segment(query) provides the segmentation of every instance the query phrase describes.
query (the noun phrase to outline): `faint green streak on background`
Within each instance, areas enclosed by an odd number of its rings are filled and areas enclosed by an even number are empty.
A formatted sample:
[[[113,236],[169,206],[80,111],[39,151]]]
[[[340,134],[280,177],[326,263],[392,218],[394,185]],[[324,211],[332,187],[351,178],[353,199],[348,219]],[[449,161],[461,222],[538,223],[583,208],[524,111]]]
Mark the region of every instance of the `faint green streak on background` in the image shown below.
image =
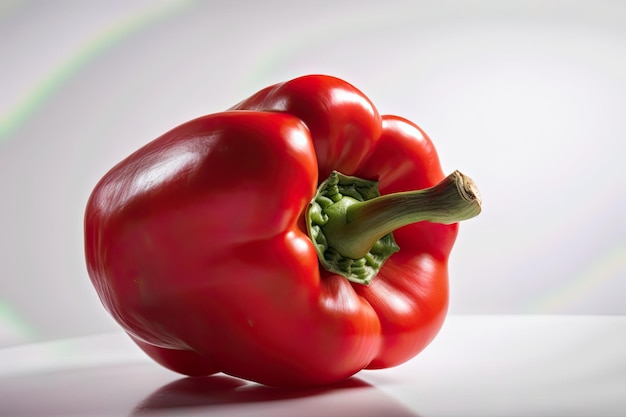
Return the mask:
[[[34,113],[68,80],[92,60],[103,53],[108,49],[133,33],[145,27],[149,26],[170,16],[174,13],[181,11],[194,2],[185,0],[183,1],[175,1],[161,5],[157,8],[153,8],[114,23],[93,38],[88,40],[73,56],[51,72],[47,77],[25,94],[24,98],[9,110],[7,115],[3,115],[0,121],[0,144],[5,141],[22,126],[29,117]]]
[[[2,0],[0,3],[0,19],[3,19],[7,17],[12,15],[15,11],[20,9],[26,2],[26,0]]]
[[[0,300],[0,347],[4,345],[11,345],[33,341],[36,337],[36,333],[34,329],[26,320],[21,317],[13,307],[4,301]]]
[[[568,308],[585,299],[586,296],[602,286],[609,286],[608,282],[623,280],[626,272],[626,246],[621,245],[608,252],[602,257],[588,267],[572,278],[568,285],[560,288],[556,291],[547,293],[542,297],[532,302],[527,311],[531,313],[554,314],[561,314],[567,311]]]

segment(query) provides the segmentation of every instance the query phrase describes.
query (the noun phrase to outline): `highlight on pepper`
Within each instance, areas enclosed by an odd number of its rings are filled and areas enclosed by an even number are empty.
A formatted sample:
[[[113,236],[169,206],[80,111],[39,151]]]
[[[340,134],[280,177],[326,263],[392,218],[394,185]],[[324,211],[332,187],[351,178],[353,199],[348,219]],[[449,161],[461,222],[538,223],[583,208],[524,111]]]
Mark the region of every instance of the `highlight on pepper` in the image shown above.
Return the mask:
[[[228,110],[192,119],[151,141],[117,164],[97,183],[87,203],[84,221],[85,255],[88,274],[105,309],[143,351],[162,366],[184,375],[201,376],[220,372],[272,386],[312,386],[338,382],[366,369],[394,367],[414,357],[432,341],[443,324],[449,304],[448,261],[461,222],[481,213],[481,196],[473,180],[458,171],[444,175],[433,142],[418,125],[401,117],[381,114],[364,94],[346,81],[326,75],[309,75],[264,88]]]

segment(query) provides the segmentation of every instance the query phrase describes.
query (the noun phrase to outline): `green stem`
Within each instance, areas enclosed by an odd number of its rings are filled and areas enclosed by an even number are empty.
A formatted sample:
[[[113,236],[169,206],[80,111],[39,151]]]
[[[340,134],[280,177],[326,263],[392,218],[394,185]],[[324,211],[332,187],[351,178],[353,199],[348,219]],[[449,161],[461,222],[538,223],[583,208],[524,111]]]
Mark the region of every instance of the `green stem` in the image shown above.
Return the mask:
[[[344,256],[355,259],[365,256],[376,242],[386,235],[403,226],[422,221],[449,224],[472,218],[481,212],[481,199],[477,188],[471,179],[458,171],[455,171],[435,186],[427,189],[385,195],[369,200],[345,205],[345,214],[332,218],[323,228],[328,244]]]
[[[380,196],[376,183],[334,172],[321,185],[307,212],[307,228],[310,236],[316,247],[321,264],[329,271],[341,274],[351,281],[368,284],[378,272],[386,260],[399,249],[395,242],[392,232],[402,226],[421,221],[449,224],[472,218],[481,212],[481,199],[477,188],[471,179],[456,170],[435,186],[425,189],[391,194]]]

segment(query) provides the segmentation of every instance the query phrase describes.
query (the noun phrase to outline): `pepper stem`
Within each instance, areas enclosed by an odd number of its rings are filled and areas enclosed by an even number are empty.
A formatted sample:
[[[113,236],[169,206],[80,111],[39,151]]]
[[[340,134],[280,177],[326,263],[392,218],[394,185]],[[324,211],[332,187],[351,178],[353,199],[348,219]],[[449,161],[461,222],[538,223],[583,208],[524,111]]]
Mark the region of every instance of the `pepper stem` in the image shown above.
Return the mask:
[[[474,217],[481,212],[481,199],[479,191],[471,179],[457,170],[431,188],[379,196],[377,183],[343,175],[335,172],[321,185],[315,198],[310,205],[307,217],[307,226],[311,237],[315,244],[322,265],[332,272],[340,273],[352,281],[368,284],[378,271],[387,258],[399,249],[395,243],[392,233],[396,229],[409,224],[422,221],[449,224]]]
[[[357,258],[364,256],[379,239],[398,228],[418,221],[429,221],[435,223],[449,224],[472,218],[481,212],[481,202],[479,192],[471,179],[458,171],[455,171],[435,186],[427,189],[391,194],[352,204],[347,207],[344,219],[334,217],[324,229],[329,244],[346,257]]]

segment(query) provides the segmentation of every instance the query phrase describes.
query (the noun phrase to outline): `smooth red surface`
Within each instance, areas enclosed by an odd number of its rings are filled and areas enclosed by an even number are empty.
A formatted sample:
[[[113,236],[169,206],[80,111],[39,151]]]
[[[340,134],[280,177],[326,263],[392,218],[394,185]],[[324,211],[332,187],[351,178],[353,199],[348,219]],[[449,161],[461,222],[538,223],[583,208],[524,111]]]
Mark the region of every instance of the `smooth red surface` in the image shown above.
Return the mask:
[[[182,374],[199,375],[221,372],[271,385],[317,385],[342,380],[364,368],[391,367],[416,356],[435,336],[443,323],[448,303],[447,258],[457,233],[457,224],[445,226],[421,221],[393,232],[401,250],[390,258],[368,288],[321,270],[313,246],[304,229],[303,215],[318,185],[333,170],[380,182],[381,194],[427,188],[444,178],[432,141],[414,124],[394,116],[381,116],[373,105],[358,89],[336,78],[315,74],[266,88],[226,112],[205,116],[181,125],[136,151],[106,174],[96,186],[87,205],[85,220],[85,247],[88,272],[105,307],[146,353],[163,365]]]

